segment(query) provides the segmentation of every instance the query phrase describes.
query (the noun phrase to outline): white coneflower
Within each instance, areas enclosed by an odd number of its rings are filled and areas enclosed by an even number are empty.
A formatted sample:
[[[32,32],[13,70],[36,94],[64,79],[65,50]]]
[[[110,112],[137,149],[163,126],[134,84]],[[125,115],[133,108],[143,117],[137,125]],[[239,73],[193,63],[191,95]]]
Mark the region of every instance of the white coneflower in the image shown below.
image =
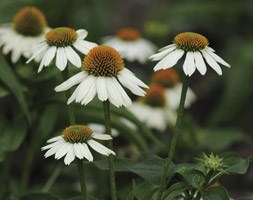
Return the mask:
[[[182,83],[180,83],[180,79],[179,75],[176,70],[172,69],[167,69],[165,70],[161,70],[157,71],[152,75],[151,79],[152,83],[158,84],[164,87],[166,96],[167,103],[170,109],[174,110],[178,110],[181,95],[182,87]],[[195,101],[197,97],[196,96],[192,89],[188,87],[184,107],[187,108]]]
[[[59,27],[49,31],[45,36],[44,41],[38,45],[33,49],[34,53],[33,56],[26,62],[28,63],[32,60],[38,55],[42,55],[42,59],[38,71],[39,72],[45,67],[49,66],[52,61],[56,56],[55,63],[57,68],[62,71],[66,68],[68,61],[78,68],[81,67],[81,57],[77,54],[76,50],[84,54],[87,54],[89,50],[98,45],[96,43],[90,42],[84,40],[88,34],[86,30],[82,29],[78,30],[77,31],[71,28],[65,27]]]
[[[196,69],[203,75],[206,73],[207,69],[205,62],[212,68],[220,75],[222,75],[222,71],[219,63],[225,66],[230,67],[230,65],[217,55],[215,54],[213,49],[207,45],[209,45],[207,38],[200,34],[191,32],[185,32],[179,34],[174,38],[173,43],[160,49],[160,52],[151,56],[150,59],[156,61],[160,60],[153,69],[156,71],[162,69],[172,68],[185,53],[186,57],[183,66],[184,73],[188,76],[190,76],[194,73]]]
[[[169,123],[174,125],[176,118],[176,112],[175,112],[167,107],[166,100],[165,92],[163,87],[157,84],[153,84],[155,85],[151,85],[149,89],[147,89],[145,97],[140,98],[138,101],[134,102],[132,106],[128,107],[128,108],[135,116],[139,118],[139,120],[144,122],[149,128],[158,129],[156,130],[164,131]]]
[[[97,46],[90,50],[90,51],[85,57],[83,61],[83,71],[75,75],[55,88],[56,92],[67,90],[73,86],[79,84],[69,99],[67,103],[69,104],[74,101],[79,102],[85,105],[89,103],[97,94],[99,100],[104,101],[108,100],[117,107],[122,106],[122,105],[127,106],[131,105],[132,101],[131,100],[123,88],[122,85],[127,88],[136,95],[141,96],[145,96],[145,91],[141,87],[145,88],[149,87],[140,80],[130,71],[124,67],[124,63],[122,58],[120,54],[113,48],[108,46]]]
[[[133,28],[126,28],[128,27],[118,30],[115,36],[108,36],[103,39],[103,44],[106,45],[113,47],[121,53],[122,57],[131,62],[136,60],[141,63],[146,63],[150,55],[154,54],[157,48],[153,43],[146,39],[142,38],[140,32],[137,30]]]
[[[16,63],[20,59],[21,55],[28,59],[32,56],[32,52],[27,50],[32,48],[42,41],[46,32],[50,30],[47,26],[47,22],[44,15],[38,8],[34,7],[25,7],[20,9],[14,17],[12,23],[6,24],[1,25],[0,30],[0,47],[2,47],[3,54],[7,54],[11,52],[11,59],[12,63]],[[34,61],[39,61],[40,57],[36,57]]]
[[[65,164],[68,165],[73,161],[74,161],[75,157],[81,159],[85,158],[89,161],[93,161],[93,156],[90,151],[88,147],[90,147],[99,153],[103,155],[109,156],[110,154],[115,155],[115,153],[111,150],[97,142],[96,140],[111,140],[112,138],[110,135],[93,132],[93,130],[87,126],[81,125],[74,125],[69,127],[64,130],[62,135],[52,138],[47,141],[48,145],[41,148],[48,151],[44,154],[46,158],[50,156],[55,155],[55,159],[60,159],[65,156],[64,161]]]

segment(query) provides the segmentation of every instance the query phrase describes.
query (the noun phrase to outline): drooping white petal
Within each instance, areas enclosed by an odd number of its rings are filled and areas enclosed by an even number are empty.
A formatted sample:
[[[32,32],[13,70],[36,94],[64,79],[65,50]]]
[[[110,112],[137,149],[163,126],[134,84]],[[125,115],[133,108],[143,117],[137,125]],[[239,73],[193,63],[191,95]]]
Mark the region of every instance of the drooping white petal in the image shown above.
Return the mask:
[[[100,140],[111,140],[112,138],[110,135],[106,134],[99,133],[93,132],[92,134],[92,138]]]
[[[63,140],[59,140],[53,143],[51,143],[41,148],[41,150],[44,150],[49,149],[54,146],[56,146],[60,144],[64,144],[66,142]]]
[[[207,53],[214,58],[214,60],[225,66],[229,67],[231,66],[220,57],[211,50],[210,47],[207,47],[206,50]]]
[[[73,47],[68,46],[63,49],[65,49],[65,53],[67,57],[68,60],[75,66],[79,68],[81,67],[81,60],[79,56],[72,48]]]
[[[96,89],[99,100],[104,101],[106,101],[108,99],[108,95],[105,82],[106,80],[106,78],[102,77],[98,77],[96,83]]]
[[[77,50],[86,55],[91,49],[97,46],[97,44],[92,42],[81,40],[80,39],[76,40],[73,44],[73,45]]]
[[[57,152],[62,146],[63,143],[60,143],[56,144],[49,149],[44,156],[47,158],[47,157],[51,156]]]
[[[85,29],[80,29],[75,32],[78,34],[78,38],[79,38],[83,39],[87,37],[88,33]]]
[[[57,159],[57,160],[61,158],[66,155],[71,148],[72,148],[72,144],[71,144],[67,142],[61,146],[55,154],[55,159]]]
[[[45,66],[49,66],[55,55],[56,51],[57,48],[54,46],[53,46],[48,49],[46,55],[47,53],[47,56],[44,64]]]
[[[80,102],[86,97],[90,90],[94,89],[96,80],[96,77],[92,76],[93,75],[88,75],[85,80],[84,79],[80,85],[79,91],[76,97],[76,102]],[[86,105],[89,102],[85,102]],[[86,99],[89,100],[89,98]]]
[[[157,51],[160,51],[158,52],[163,51],[167,49],[172,47],[176,47],[176,45],[175,44],[172,44],[165,46],[161,48]]]
[[[81,151],[83,155],[89,162],[93,161],[93,157],[87,145],[88,144],[82,143],[83,144],[78,143],[78,144],[80,147]]]
[[[87,77],[87,74],[82,71],[83,72],[80,72],[76,74],[61,84],[56,87],[55,86],[55,91],[58,92],[67,90],[73,86],[79,83]]]
[[[32,60],[42,52],[45,50],[46,50],[50,47],[45,43],[41,43],[43,44],[40,44],[38,48],[34,53],[30,59],[25,62],[28,63]]]
[[[82,106],[83,104],[85,105],[87,104],[95,97],[96,93],[96,79],[98,79],[94,77],[93,82],[89,87],[89,89],[88,89],[86,94],[82,100],[81,102]]]
[[[114,152],[106,147],[102,145],[94,140],[91,139],[87,141],[87,142],[91,148],[98,152],[99,153],[103,155],[106,155],[107,156],[111,154],[115,155],[115,152]]]
[[[114,83],[110,80],[114,78],[115,77],[110,78],[112,77],[106,77],[105,80],[106,87],[108,95],[108,98],[111,103],[117,107],[121,106],[123,101],[121,96],[115,88]]]
[[[64,159],[64,163],[67,165],[69,165],[75,158],[75,156],[73,146],[71,147],[73,148],[69,148],[69,150]]]
[[[183,65],[183,69],[186,75],[191,76],[194,72],[196,68],[195,65],[194,60],[194,56],[193,52],[187,52],[186,54],[186,58],[184,63]]]
[[[219,65],[206,51],[202,50],[201,52],[205,59],[208,64],[209,65],[220,75],[222,75],[222,71],[220,66]]]
[[[165,69],[173,67],[184,54],[184,51],[180,49],[176,49],[165,57],[159,62],[158,62],[154,68],[154,72],[155,71],[162,69]]]
[[[79,92],[79,90],[81,86],[81,84],[79,84],[68,100],[67,103],[68,105],[73,102],[76,98]]]
[[[131,81],[132,82],[141,87],[145,88],[149,88],[149,86],[147,85],[135,76],[131,71],[126,68],[125,68],[119,72],[120,77],[121,76],[125,76],[123,77],[130,79]]]
[[[47,139],[47,143],[56,142],[54,141],[62,140],[63,139],[61,135],[54,137],[48,140]]]
[[[196,51],[194,53],[194,57],[195,63],[197,70],[202,74],[200,75],[204,75],[205,74],[207,70],[206,65],[202,56],[200,52]]]
[[[62,71],[66,68],[67,64],[67,59],[64,48],[62,47],[58,47],[56,57],[56,65],[58,69]]]
[[[157,61],[162,59],[170,53],[176,49],[176,48],[175,46],[171,46],[165,49],[166,50],[160,51],[160,52],[153,55],[148,58],[153,61]]]
[[[79,158],[80,159],[82,159],[84,157],[82,153],[82,151],[78,143],[74,143],[73,146],[75,156]]]

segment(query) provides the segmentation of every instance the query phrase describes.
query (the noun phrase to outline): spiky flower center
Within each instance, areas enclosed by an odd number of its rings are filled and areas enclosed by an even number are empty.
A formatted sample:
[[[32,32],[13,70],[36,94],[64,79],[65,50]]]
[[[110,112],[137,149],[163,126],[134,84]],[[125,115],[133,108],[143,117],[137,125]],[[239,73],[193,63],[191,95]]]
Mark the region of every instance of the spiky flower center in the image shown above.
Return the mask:
[[[177,48],[182,49],[187,52],[190,51],[199,51],[205,48],[209,44],[208,39],[204,36],[200,34],[192,32],[183,32],[185,33],[181,33],[176,36],[173,41],[174,43],[175,45],[176,43]]]
[[[47,22],[44,15],[40,10],[35,7],[25,7],[18,11],[18,13],[14,16],[13,21],[13,25],[15,30],[19,33],[25,36],[37,36],[43,33],[44,30],[47,25]]]
[[[207,154],[203,153],[203,159],[199,159],[204,166],[205,168],[206,166],[207,170],[218,170],[216,171],[222,170],[225,166],[223,162],[223,158],[222,158],[217,155],[215,155],[212,153],[209,155],[205,155]]]
[[[91,136],[93,132],[89,127],[82,125],[74,125],[66,128],[63,132],[63,137],[65,140],[66,141],[72,143],[83,143],[90,139]]]
[[[166,101],[165,97],[164,88],[162,86],[155,84],[148,87],[150,88],[146,90],[146,94],[145,97],[142,97],[143,103],[144,103],[150,106],[155,107],[163,107],[165,105]]]
[[[121,56],[114,48],[107,46],[98,46],[93,48],[92,48],[88,54],[86,56],[83,61],[83,69],[89,74],[95,76],[100,76],[109,77],[116,76],[120,70],[121,71],[124,67],[124,63],[123,60]]]
[[[125,27],[127,28],[122,28],[118,30],[116,34],[117,36],[118,37],[123,40],[128,41],[133,41],[139,39],[141,36],[140,32],[137,30],[133,28]]]
[[[46,39],[47,44],[50,46],[64,47],[72,45],[76,40],[78,36],[78,35],[74,29],[66,27],[60,27],[53,29],[47,33],[45,37]]]
[[[165,70],[159,70],[154,73],[152,77],[152,82],[153,82],[157,84],[161,85],[166,88],[172,87],[177,83],[178,83],[180,79],[178,73],[173,69],[167,69]]]

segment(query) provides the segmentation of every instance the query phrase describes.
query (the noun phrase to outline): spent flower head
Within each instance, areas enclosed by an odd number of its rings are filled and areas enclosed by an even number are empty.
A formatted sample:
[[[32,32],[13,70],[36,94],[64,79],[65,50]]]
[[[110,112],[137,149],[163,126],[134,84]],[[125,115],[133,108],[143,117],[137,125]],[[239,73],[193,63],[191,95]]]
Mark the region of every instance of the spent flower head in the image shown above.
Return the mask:
[[[94,47],[98,45],[94,43],[84,40],[87,36],[88,32],[83,29],[77,30],[67,27],[59,27],[53,29],[46,33],[45,37],[43,42],[42,42],[34,48],[34,55],[26,62],[28,63],[36,57],[36,56],[41,55],[42,57],[38,71],[39,73],[44,67],[48,67],[55,57],[55,63],[57,68],[62,71],[66,68],[68,61],[78,68],[82,67],[81,66],[81,59],[76,50],[84,54],[86,54]]]
[[[26,58],[30,58],[32,56],[32,52],[27,50],[32,48],[42,41],[45,33],[51,29],[47,27],[47,22],[45,17],[43,13],[37,8],[33,6],[29,7],[25,7],[19,10],[13,18],[12,23],[6,24],[1,25],[0,30],[0,47],[3,47],[2,50],[5,55],[11,52],[11,60],[14,64],[19,60],[22,55]],[[36,57],[34,60],[39,61],[40,57]]]
[[[113,47],[118,51],[121,53],[122,57],[126,59],[127,61],[132,62],[136,60],[141,63],[145,63],[148,61],[148,57],[153,54],[154,54],[155,50],[157,49],[156,46],[149,41],[143,38],[141,34],[137,29],[130,27],[125,27],[120,29],[119,29],[114,36],[108,36],[103,38],[103,45],[107,45]]]
[[[183,68],[185,75],[190,76],[194,73],[196,69],[203,75],[205,74],[207,70],[206,63],[212,68],[220,75],[222,75],[222,71],[219,63],[225,66],[230,67],[230,65],[224,61],[224,60],[214,53],[215,51],[210,46],[209,48],[209,43],[208,39],[204,36],[200,34],[192,32],[185,32],[179,34],[174,37],[173,43],[160,49],[160,52],[151,56],[150,55],[150,59],[155,61],[159,61],[154,68],[154,71],[170,68],[174,66],[185,53],[186,57],[184,61]]]
[[[64,161],[65,164],[68,165],[77,157],[79,160],[84,158],[89,161],[93,161],[93,156],[88,148],[90,147],[94,150],[103,155],[109,156],[110,154],[115,155],[115,153],[111,150],[97,142],[96,140],[111,140],[112,138],[111,136],[106,134],[95,132],[87,126],[83,125],[73,125],[68,127],[63,131],[62,135],[52,138],[47,141],[48,145],[41,148],[48,151],[44,154],[46,158],[50,156],[55,155],[55,159],[59,159],[65,156]]]
[[[149,87],[137,78],[135,76],[132,72],[125,68],[124,62],[121,56],[114,48],[107,46],[97,46],[90,50],[83,60],[82,71],[67,80],[54,89],[58,92],[67,90],[77,84],[79,84],[69,99],[67,103],[69,104],[74,101],[85,105],[89,103],[97,94],[99,100],[104,101],[108,100],[117,107],[122,106],[122,105],[127,106],[131,105],[132,101],[131,100],[123,88],[122,85],[130,90],[134,94],[140,96],[145,96],[145,91],[141,87],[145,88]]]

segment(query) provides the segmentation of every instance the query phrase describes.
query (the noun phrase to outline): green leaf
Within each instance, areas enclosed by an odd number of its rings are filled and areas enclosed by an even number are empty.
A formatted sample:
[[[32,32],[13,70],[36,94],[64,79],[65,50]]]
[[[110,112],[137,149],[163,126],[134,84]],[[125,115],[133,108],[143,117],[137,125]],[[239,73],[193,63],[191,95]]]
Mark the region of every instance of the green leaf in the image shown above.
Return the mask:
[[[4,58],[2,54],[0,52],[0,78],[3,82],[11,91],[16,98],[22,109],[29,123],[31,120],[30,115],[28,109],[28,105],[27,105],[25,97],[22,91],[23,90],[21,85],[18,81],[14,73],[11,68],[7,63]]]
[[[83,200],[83,197],[81,196],[76,196],[78,197],[74,197],[66,199],[67,200]],[[88,200],[103,200],[89,195],[88,198]]]
[[[244,174],[247,172],[249,165],[249,158],[245,159],[240,157],[237,153],[225,153],[220,156],[224,159],[223,162],[227,167],[225,170],[227,173]]]
[[[166,190],[164,194],[164,198],[162,199],[167,200],[173,200],[177,199],[181,197],[185,190],[192,188],[185,183],[183,182],[179,182],[177,183],[176,183],[170,186],[170,188]]]
[[[155,185],[159,185],[160,181],[163,172],[164,160],[158,157],[150,157],[152,158],[148,158],[138,163],[131,168],[131,171],[137,174],[145,180]]]
[[[201,194],[203,198],[203,200],[227,200],[231,199],[229,198],[227,190],[224,187],[220,186],[216,186],[218,187],[213,187],[207,190],[203,190],[202,189]]]
[[[14,151],[19,148],[25,137],[27,132],[27,125],[23,119],[19,117],[17,117],[12,121],[7,121],[4,119],[0,119],[0,131],[1,129],[0,136],[0,153],[8,152],[10,151]]]
[[[145,181],[138,185],[135,184],[135,182],[133,182],[133,190],[132,192],[134,196],[137,200],[146,200],[155,199],[156,192],[158,188],[158,187],[153,185],[148,182]]]
[[[60,198],[52,194],[48,193],[30,193],[32,194],[27,194],[20,197],[19,200],[61,200]]]

